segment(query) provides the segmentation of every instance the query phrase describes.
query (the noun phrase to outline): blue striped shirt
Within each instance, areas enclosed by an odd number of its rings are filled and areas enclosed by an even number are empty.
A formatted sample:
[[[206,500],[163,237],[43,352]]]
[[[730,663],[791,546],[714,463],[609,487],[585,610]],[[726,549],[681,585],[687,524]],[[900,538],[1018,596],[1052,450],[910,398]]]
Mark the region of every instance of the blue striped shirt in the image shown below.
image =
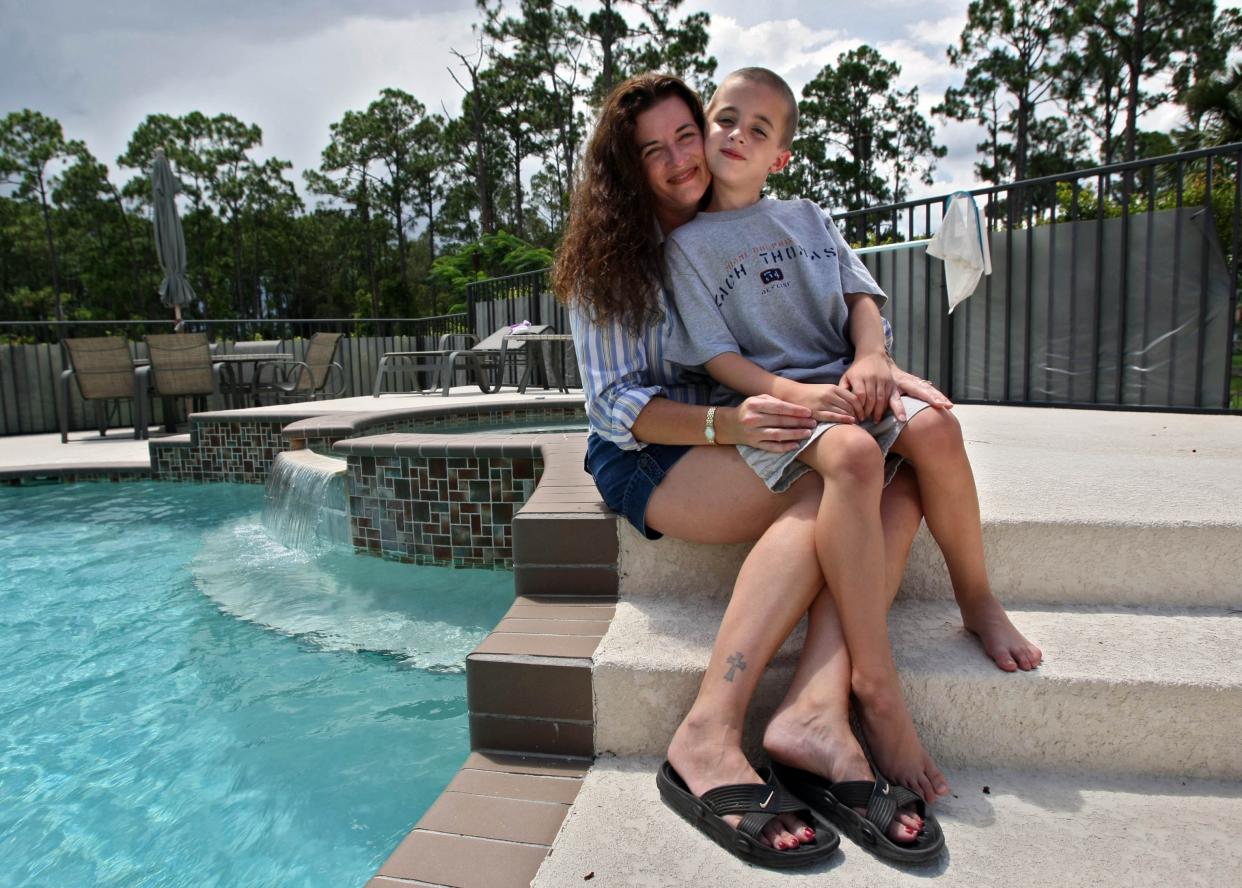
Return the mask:
[[[662,396],[683,403],[706,404],[711,386],[706,379],[693,377],[666,360],[664,346],[668,328],[667,315],[649,326],[636,338],[617,318],[595,324],[580,303],[571,303],[568,311],[585,394],[589,424],[593,431],[623,449],[634,450],[646,446],[633,437],[631,429],[639,414],[653,397]],[[658,297],[663,308],[663,293]]]

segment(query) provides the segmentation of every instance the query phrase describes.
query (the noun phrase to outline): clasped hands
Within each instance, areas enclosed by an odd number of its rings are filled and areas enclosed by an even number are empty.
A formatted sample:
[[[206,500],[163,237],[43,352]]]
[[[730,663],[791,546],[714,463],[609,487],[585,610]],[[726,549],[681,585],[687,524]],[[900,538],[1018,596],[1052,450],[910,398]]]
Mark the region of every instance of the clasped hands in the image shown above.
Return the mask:
[[[735,410],[736,435],[729,435],[734,441],[776,452],[796,450],[818,422],[856,423],[867,419],[880,420],[889,408],[903,422],[907,416],[901,400],[902,393],[914,396],[937,408],[950,409],[954,405],[934,385],[897,367],[885,353],[875,353],[858,357],[851,365],[838,384],[797,384],[797,391],[786,400],[767,395],[756,395],[744,400]]]

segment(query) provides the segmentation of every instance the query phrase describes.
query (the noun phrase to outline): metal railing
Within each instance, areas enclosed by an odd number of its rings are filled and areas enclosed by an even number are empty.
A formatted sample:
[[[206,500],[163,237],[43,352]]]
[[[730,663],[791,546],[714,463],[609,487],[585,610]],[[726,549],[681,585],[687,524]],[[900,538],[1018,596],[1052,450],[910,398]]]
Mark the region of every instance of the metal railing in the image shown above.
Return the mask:
[[[553,295],[549,279],[550,268],[474,282],[467,285],[467,314],[481,337],[504,326],[509,326],[526,319],[533,324],[551,324],[560,333],[569,333],[568,316],[564,307]]]
[[[132,321],[5,322],[0,324],[0,434],[29,434],[57,431],[57,380],[67,364],[61,343],[64,338],[113,335],[129,338],[135,358],[145,357],[144,334],[173,332],[172,319]],[[186,320],[184,331],[204,331],[220,352],[229,353],[234,342],[260,339],[281,341],[281,349],[301,359],[310,336],[319,331],[345,332],[335,357],[345,370],[345,397],[371,394],[380,357],[386,351],[435,349],[442,334],[470,332],[465,313],[414,319],[288,319]],[[90,409],[82,402],[75,387],[70,388],[70,430],[92,428]],[[131,421],[129,402],[122,402],[116,425],[128,425]],[[155,399],[156,421],[160,421],[160,399]],[[209,402],[209,409],[220,409],[224,404]]]
[[[896,333],[896,358],[903,367],[935,381],[949,396],[960,402],[1206,412],[1242,412],[1242,355],[1237,351],[1242,229],[1242,145],[1236,144],[962,192],[980,202],[995,270],[952,315],[946,315],[943,265],[926,254],[927,239],[939,226],[950,195],[837,214],[840,226],[890,298],[884,310]],[[370,394],[378,359],[385,351],[433,349],[443,333],[472,332],[481,338],[524,319],[569,332],[567,312],[552,294],[546,269],[468,284],[466,313],[419,319],[305,319],[189,321],[186,328],[206,331],[215,342],[277,338],[295,348],[318,329],[347,332],[338,358],[346,369],[347,395]],[[126,335],[141,355],[141,335],[171,330],[171,321],[0,322],[0,435],[56,430],[55,380],[65,362],[58,342],[71,335]],[[88,427],[80,402],[72,410],[74,428]]]
[[[942,263],[926,255],[926,239],[943,218],[947,197],[930,198],[840,214],[835,218],[891,298],[885,311],[896,330],[896,359],[909,370],[935,380],[955,401],[1206,412],[1242,410],[1242,382],[1233,366],[1242,362],[1237,349],[1240,241],[1242,237],[1242,144],[1231,145],[1073,172],[966,192],[978,202],[987,230],[994,271],[951,316],[946,317]]]

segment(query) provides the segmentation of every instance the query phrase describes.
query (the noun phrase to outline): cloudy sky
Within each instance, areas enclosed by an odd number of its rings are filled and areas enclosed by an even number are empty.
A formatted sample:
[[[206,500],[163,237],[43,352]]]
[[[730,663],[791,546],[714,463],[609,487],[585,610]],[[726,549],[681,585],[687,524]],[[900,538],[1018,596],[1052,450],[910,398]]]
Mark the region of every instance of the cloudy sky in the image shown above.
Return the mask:
[[[410,91],[431,109],[458,113],[461,93],[448,74],[451,47],[468,52],[475,42],[470,29],[479,17],[469,0],[113,0],[0,0],[0,115],[28,106],[60,119],[69,138],[84,139],[96,156],[113,166],[136,125],[149,113],[230,113],[263,127],[263,154],[292,160],[300,188],[300,171],[317,166],[330,126],[345,110],[363,108],[386,86]],[[796,90],[842,52],[866,42],[902,66],[901,86],[917,85],[926,110],[941,99],[947,85],[961,81],[961,73],[948,66],[944,49],[958,39],[968,0],[799,0],[684,0],[683,12],[706,10],[712,14],[710,51],[718,60],[718,75],[743,65],[765,65],[784,75]],[[971,125],[938,125],[938,139],[950,149],[927,193],[943,193],[972,184],[977,132]],[[1178,121],[1171,108],[1148,125],[1170,125]],[[1242,6],[1242,0],[1228,0],[1218,5]]]

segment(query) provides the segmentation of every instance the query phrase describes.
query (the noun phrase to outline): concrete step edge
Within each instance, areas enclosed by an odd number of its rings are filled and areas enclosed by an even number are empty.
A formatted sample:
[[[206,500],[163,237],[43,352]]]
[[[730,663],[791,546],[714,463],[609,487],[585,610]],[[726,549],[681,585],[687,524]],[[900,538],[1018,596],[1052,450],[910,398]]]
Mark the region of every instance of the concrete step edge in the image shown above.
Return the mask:
[[[1034,768],[1086,768],[1108,773],[1172,774],[1224,778],[1242,777],[1242,670],[1242,618],[1219,609],[1179,611],[1079,609],[1011,611],[1015,623],[1045,650],[1045,664],[1033,673],[1003,674],[961,628],[955,605],[937,602],[898,602],[890,620],[890,632],[908,703],[928,749],[942,766],[983,764]],[[704,609],[701,602],[621,601],[609,632],[596,653],[593,675],[597,750],[629,755],[660,753],[698,690],[720,612]],[[754,742],[792,675],[801,638],[793,638],[761,680],[748,728]]]
[[[586,877],[598,888],[672,888],[691,884],[744,885],[759,888],[823,885],[826,879],[853,888],[926,888],[931,877],[938,888],[968,888],[995,884],[1167,886],[1172,876],[1179,887],[1242,884],[1242,856],[1237,855],[1231,823],[1242,815],[1242,798],[1235,783],[977,768],[952,775],[954,793],[934,806],[946,836],[947,854],[929,864],[912,868],[886,865],[843,838],[840,851],[826,863],[806,871],[774,871],[746,866],[713,844],[661,803],[654,783],[659,757],[597,759],[532,885],[536,888],[565,888],[583,885]]]

